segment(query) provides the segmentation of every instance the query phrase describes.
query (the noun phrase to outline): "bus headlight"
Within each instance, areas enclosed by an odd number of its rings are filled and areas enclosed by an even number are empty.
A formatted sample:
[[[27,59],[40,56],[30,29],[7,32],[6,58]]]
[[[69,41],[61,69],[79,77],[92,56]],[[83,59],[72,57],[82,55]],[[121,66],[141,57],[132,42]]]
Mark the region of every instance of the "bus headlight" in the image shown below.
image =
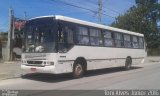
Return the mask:
[[[47,66],[54,65],[54,62],[44,61],[43,64]]]
[[[42,63],[45,65],[48,63],[45,61]]]

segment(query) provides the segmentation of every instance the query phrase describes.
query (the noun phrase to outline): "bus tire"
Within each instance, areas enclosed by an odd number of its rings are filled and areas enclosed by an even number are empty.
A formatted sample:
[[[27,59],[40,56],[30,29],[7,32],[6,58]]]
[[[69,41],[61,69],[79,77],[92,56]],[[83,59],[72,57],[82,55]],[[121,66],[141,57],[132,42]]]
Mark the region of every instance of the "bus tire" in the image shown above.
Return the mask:
[[[125,63],[125,70],[127,70],[131,69],[132,62],[132,58],[131,57],[127,57]]]
[[[79,60],[78,60],[74,63],[73,70],[73,77],[75,78],[79,78],[83,77],[84,73],[85,73],[85,69],[84,62]]]

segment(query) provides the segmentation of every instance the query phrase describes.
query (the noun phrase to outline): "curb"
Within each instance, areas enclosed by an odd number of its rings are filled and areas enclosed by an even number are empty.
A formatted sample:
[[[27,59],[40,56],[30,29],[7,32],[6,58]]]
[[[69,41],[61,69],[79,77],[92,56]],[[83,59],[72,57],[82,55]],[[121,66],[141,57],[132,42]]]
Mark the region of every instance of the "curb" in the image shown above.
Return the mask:
[[[12,77],[1,79],[0,80],[1,81],[12,79],[20,78],[20,76],[16,76],[18,77]]]
[[[5,78],[1,78],[0,81],[12,79],[19,78],[22,76],[20,75],[18,76],[9,76]]]

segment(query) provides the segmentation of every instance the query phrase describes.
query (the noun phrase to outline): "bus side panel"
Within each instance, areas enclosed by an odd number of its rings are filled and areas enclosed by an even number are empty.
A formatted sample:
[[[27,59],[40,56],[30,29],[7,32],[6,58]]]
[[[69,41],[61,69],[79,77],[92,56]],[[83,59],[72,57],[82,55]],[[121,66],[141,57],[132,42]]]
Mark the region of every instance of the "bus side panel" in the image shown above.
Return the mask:
[[[125,60],[126,59],[122,59],[118,60],[117,59],[109,60],[105,59],[107,60],[98,60],[96,61],[94,60],[90,62],[89,60],[87,63],[88,64],[87,67],[88,69],[86,70],[92,70],[101,69],[108,68],[117,67],[124,66]]]
[[[61,61],[57,63],[55,67],[56,68],[56,72],[57,74],[64,73],[68,73],[72,72],[72,69],[73,61],[69,62],[71,61],[66,62],[68,61]]]
[[[76,60],[76,58],[80,57],[84,57],[86,59],[87,63],[88,70],[97,69],[107,68],[112,67],[116,67],[125,66],[125,62],[127,57],[130,56],[132,59],[133,64],[140,64],[143,60],[146,55],[145,50],[143,49],[137,49],[121,48],[104,47],[103,47],[83,46],[74,46],[68,53],[67,58],[69,58],[71,60]]]
[[[58,53],[57,56],[57,64],[55,66],[56,68],[56,72],[57,74],[62,73],[69,73],[73,71],[73,67],[74,59],[72,58],[70,58],[70,54],[68,53]]]

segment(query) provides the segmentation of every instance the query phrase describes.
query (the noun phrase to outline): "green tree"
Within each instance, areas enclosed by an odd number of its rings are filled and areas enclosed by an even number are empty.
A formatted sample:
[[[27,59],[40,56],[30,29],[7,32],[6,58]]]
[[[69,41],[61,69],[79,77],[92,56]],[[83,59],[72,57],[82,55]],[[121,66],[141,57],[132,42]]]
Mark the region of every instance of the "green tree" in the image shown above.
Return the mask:
[[[157,23],[160,18],[160,5],[158,4],[158,0],[136,0],[136,6],[131,7],[126,13],[117,17],[115,22],[113,22],[112,26],[115,27],[119,28],[136,32],[143,33],[145,35],[145,39],[147,43],[147,47],[150,48],[155,48],[159,46],[160,44],[160,36],[159,31],[157,25]]]

